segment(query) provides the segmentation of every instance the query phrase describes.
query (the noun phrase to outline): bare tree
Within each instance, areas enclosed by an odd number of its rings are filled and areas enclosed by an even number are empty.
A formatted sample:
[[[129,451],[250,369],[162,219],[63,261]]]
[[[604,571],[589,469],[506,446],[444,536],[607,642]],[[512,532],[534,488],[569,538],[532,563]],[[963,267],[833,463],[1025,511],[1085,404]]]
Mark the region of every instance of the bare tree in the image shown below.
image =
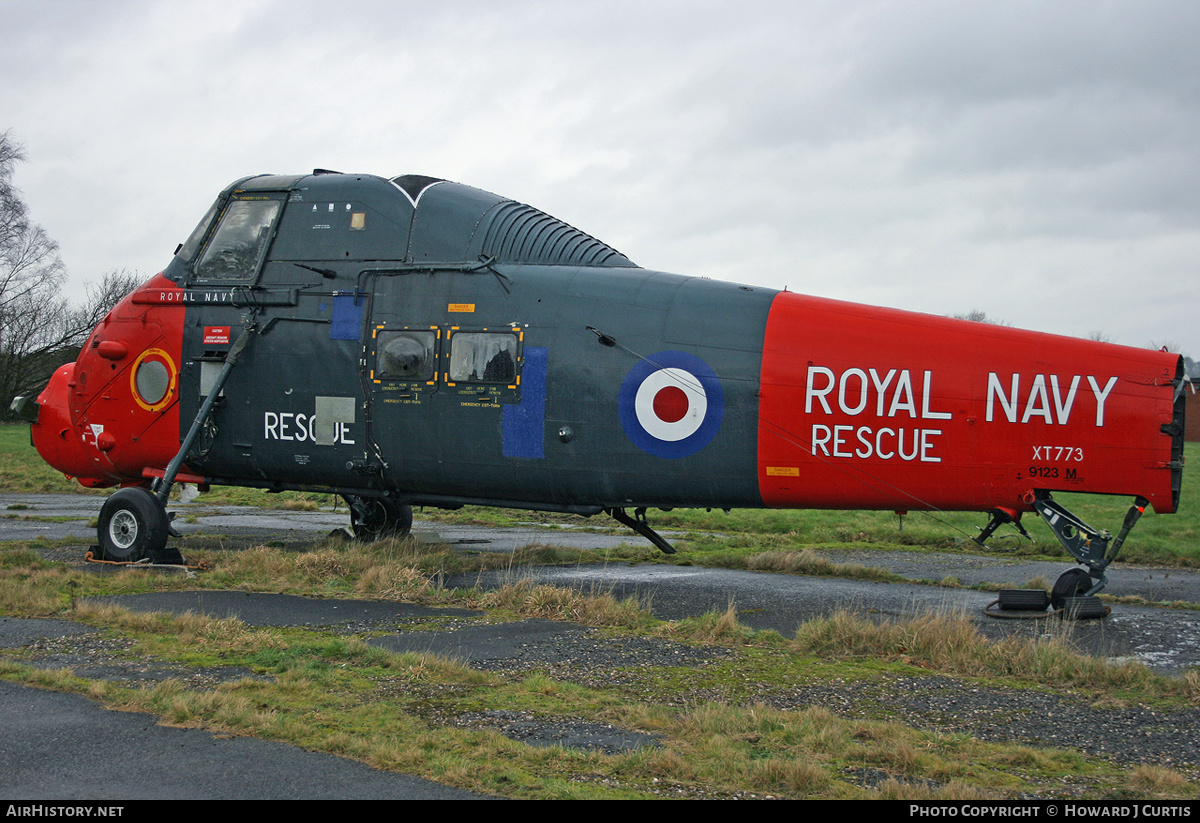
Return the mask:
[[[13,168],[24,159],[23,151],[7,131],[0,134],[0,402],[0,407],[7,411],[8,400],[15,396],[37,394],[57,367],[74,359],[87,334],[124,295],[136,287],[140,278],[123,270],[106,273],[97,285],[87,287],[87,296],[82,306],[73,306],[61,293],[67,274],[56,243],[28,218],[27,209],[19,191],[12,185]]]
[[[72,345],[80,346],[95,326],[99,324],[117,303],[141,284],[146,278],[135,272],[122,269],[108,271],[102,276],[99,283],[85,282],[86,297],[82,305],[73,308],[64,327],[64,339],[69,340]]]
[[[10,313],[8,309],[35,295],[44,297],[57,294],[66,274],[56,245],[40,227],[30,222],[25,203],[12,183],[14,166],[24,159],[23,151],[7,131],[0,135],[0,312]],[[0,347],[6,342],[0,337]]]
[[[12,140],[8,131],[0,134],[0,249],[8,249],[15,241],[25,220],[25,209],[11,182],[13,167],[24,158],[21,147]]]
[[[124,271],[113,271],[105,274],[99,284],[87,284],[87,298],[82,305],[72,305],[63,297],[48,298],[39,292],[24,294],[0,306],[0,396],[5,402],[17,396],[38,394],[57,367],[75,360],[83,343],[91,331],[120,300],[140,283],[141,277]]]
[[[1181,351],[1181,346],[1176,342],[1169,339],[1161,341],[1150,341],[1149,348],[1160,351],[1172,352],[1177,353]]]
[[[972,310],[966,313],[950,315],[951,318],[956,319],[965,320],[1002,326],[1009,326],[1008,322],[998,319],[989,317],[985,311],[981,310]]]

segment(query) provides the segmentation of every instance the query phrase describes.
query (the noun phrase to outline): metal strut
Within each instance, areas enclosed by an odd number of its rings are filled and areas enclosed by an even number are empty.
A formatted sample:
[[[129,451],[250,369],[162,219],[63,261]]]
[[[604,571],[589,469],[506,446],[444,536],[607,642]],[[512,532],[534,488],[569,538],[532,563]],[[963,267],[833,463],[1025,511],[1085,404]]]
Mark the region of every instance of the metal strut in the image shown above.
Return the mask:
[[[212,385],[177,453],[168,465],[162,477],[154,479],[151,487],[160,504],[165,508],[175,478],[184,461],[185,456],[190,450],[201,430],[222,390],[224,385],[246,346],[255,327],[253,323],[244,328],[226,356],[223,368]]]
[[[636,508],[632,519],[623,508],[605,508],[604,511],[619,522],[640,534],[665,553],[672,554],[676,552],[675,548],[649,526],[646,517],[646,507]]]
[[[1126,538],[1142,514],[1149,501],[1139,495],[1126,514],[1122,528],[1114,541],[1109,530],[1096,530],[1053,500],[1048,492],[1037,492],[1032,505],[1051,529],[1064,547],[1079,563],[1087,567],[1087,574],[1097,581],[1088,589],[1079,593],[1085,595],[1095,595],[1107,585],[1105,570],[1117,556]]]

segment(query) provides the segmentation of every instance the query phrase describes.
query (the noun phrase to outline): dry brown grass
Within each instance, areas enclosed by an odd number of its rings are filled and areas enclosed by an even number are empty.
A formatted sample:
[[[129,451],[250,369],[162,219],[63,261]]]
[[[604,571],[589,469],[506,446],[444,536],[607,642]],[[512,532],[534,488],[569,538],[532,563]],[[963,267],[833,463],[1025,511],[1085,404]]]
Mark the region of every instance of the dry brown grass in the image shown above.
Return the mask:
[[[407,595],[428,592],[434,585],[427,575],[415,567],[398,564],[372,566],[362,574],[356,587],[356,592],[365,596],[388,598],[395,598]]]
[[[281,648],[286,645],[275,630],[249,627],[236,617],[219,618],[188,612],[180,615],[157,612],[134,612],[119,606],[80,600],[74,607],[74,615],[83,621],[129,631],[169,636],[173,641],[195,650],[215,650]]]
[[[1131,773],[1131,778],[1134,785],[1141,790],[1164,796],[1176,795],[1191,785],[1191,781],[1185,776],[1171,769],[1151,764],[1142,764],[1135,767]]]
[[[887,581],[897,578],[894,574],[888,571],[860,565],[834,562],[809,549],[805,549],[798,551],[767,551],[747,557],[745,567],[751,570],[770,571],[865,580]]]
[[[258,708],[252,699],[222,687],[209,692],[187,690],[176,680],[167,680],[155,686],[144,699],[145,703],[154,708],[166,724],[183,727],[215,727],[227,730],[244,730],[249,733],[260,731],[271,726],[276,714],[275,710]]]
[[[824,767],[808,761],[770,758],[755,762],[752,777],[756,785],[773,789],[793,795],[805,796],[821,790],[831,781]]]
[[[918,800],[935,801],[954,800],[983,801],[1000,799],[1001,795],[984,792],[976,787],[957,781],[951,781],[944,785],[922,781],[903,782],[890,778],[879,785],[874,795],[880,800]]]
[[[1155,676],[1144,665],[1130,661],[1117,663],[1075,652],[1068,643],[1070,627],[1064,625],[1058,633],[1036,639],[1012,637],[993,642],[981,634],[963,614],[926,614],[903,621],[874,622],[845,612],[804,622],[798,629],[791,647],[796,651],[830,659],[877,657],[960,674],[1008,676],[1054,684],[1099,686],[1107,689],[1148,688],[1197,700],[1200,674],[1172,681]]]
[[[735,604],[730,603],[723,612],[711,612],[694,619],[675,621],[661,626],[660,633],[669,637],[710,642],[743,640],[754,633],[739,621]]]
[[[299,498],[295,499],[287,499],[280,502],[278,507],[284,510],[295,511],[317,511],[320,507],[316,501],[304,498]]]
[[[29,617],[50,616],[59,612],[70,603],[72,590],[75,584],[72,579],[76,573],[62,566],[42,568],[33,565],[29,568],[0,571],[0,614]]]
[[[387,540],[365,545],[328,540],[305,552],[293,553],[266,546],[252,547],[240,552],[228,552],[206,559],[212,568],[209,578],[218,585],[254,588],[258,590],[325,594],[330,589],[372,597],[386,598],[403,597],[426,598],[437,594],[437,587],[425,566],[438,567],[438,556],[447,549],[442,546],[432,546],[407,540]]]
[[[562,620],[594,626],[619,627],[638,627],[647,625],[652,618],[636,598],[618,599],[609,593],[602,592],[586,594],[569,589],[524,580],[502,586],[499,590],[481,595],[480,602],[486,608],[499,608],[509,610],[524,616]]]
[[[318,581],[360,574],[372,565],[357,552],[343,551],[332,549],[324,549],[303,553],[295,557],[295,566],[308,577],[314,581]]]

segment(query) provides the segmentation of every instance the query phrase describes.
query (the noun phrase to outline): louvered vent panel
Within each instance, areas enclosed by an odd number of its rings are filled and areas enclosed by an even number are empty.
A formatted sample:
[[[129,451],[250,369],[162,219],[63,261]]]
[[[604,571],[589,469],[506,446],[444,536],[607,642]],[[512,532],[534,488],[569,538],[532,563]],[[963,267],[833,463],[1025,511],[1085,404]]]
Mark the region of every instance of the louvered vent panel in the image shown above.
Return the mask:
[[[483,254],[494,257],[500,262],[528,263],[554,265],[577,265],[633,267],[631,261],[611,247],[563,222],[529,206],[509,201],[499,206],[493,215],[483,241]]]

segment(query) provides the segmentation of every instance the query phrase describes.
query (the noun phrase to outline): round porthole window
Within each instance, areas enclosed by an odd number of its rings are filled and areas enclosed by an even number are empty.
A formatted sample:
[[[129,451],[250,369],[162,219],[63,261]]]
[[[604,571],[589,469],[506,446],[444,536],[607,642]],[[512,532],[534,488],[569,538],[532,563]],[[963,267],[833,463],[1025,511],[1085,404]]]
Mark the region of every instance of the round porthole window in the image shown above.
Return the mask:
[[[145,360],[139,365],[136,375],[136,389],[143,402],[152,406],[160,402],[166,394],[170,385],[170,375],[166,367],[160,360]]]
[[[169,355],[161,349],[151,348],[142,353],[134,364],[130,374],[130,388],[135,402],[145,410],[156,412],[168,407],[175,400],[177,375],[175,364]]]

